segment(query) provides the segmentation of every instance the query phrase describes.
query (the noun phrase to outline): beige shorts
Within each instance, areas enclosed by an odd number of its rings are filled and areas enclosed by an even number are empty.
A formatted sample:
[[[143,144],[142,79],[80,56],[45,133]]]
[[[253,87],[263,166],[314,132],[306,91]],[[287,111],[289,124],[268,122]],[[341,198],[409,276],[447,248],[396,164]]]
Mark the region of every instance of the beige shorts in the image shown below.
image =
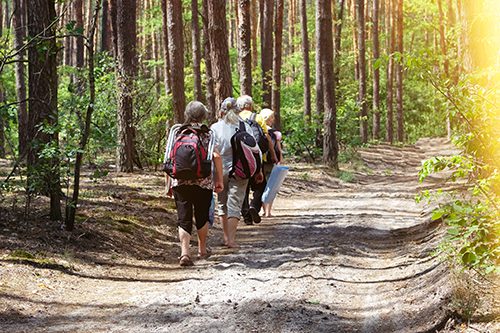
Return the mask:
[[[229,219],[230,218],[241,218],[241,209],[245,195],[245,193],[248,183],[248,179],[240,180],[233,178],[229,178],[227,174],[224,177],[224,190],[217,194],[218,202],[217,212],[219,216],[227,215]]]

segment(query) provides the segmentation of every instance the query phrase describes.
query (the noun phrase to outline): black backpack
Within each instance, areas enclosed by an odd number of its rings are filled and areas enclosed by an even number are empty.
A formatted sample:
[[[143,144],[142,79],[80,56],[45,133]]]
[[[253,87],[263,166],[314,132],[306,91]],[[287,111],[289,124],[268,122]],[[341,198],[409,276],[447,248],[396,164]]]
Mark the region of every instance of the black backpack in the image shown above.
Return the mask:
[[[269,148],[269,144],[261,126],[260,125],[256,120],[256,113],[252,113],[250,117],[246,119],[246,121],[250,126],[252,130],[252,133],[262,153],[262,154],[266,154],[268,152]]]
[[[275,132],[278,130],[274,129],[270,129],[269,128],[268,133],[270,136],[272,144],[272,146],[275,152],[276,158],[279,159],[280,155],[280,150],[279,150],[277,137]],[[266,160],[268,164],[269,163],[272,164],[273,162],[271,155],[271,154],[270,150],[267,154]]]
[[[249,179],[261,170],[261,153],[255,139],[250,133],[246,132],[244,122],[239,122],[239,127],[231,138],[231,143],[233,158],[232,168],[228,176],[240,179]]]
[[[177,131],[171,147],[167,147],[167,151],[170,149],[164,165],[164,170],[171,178],[188,180],[204,178],[208,177],[211,173],[211,156],[209,156],[209,150],[206,143],[210,135],[208,127],[203,125],[198,129],[188,124],[180,127]]]

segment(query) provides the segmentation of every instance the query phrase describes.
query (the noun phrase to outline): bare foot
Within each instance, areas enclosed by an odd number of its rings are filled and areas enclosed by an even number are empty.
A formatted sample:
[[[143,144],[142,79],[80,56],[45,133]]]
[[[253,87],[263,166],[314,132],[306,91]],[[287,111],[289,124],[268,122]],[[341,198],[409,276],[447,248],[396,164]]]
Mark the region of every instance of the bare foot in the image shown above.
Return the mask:
[[[241,247],[238,244],[233,242],[234,243],[228,243],[225,245],[229,248],[238,249]]]

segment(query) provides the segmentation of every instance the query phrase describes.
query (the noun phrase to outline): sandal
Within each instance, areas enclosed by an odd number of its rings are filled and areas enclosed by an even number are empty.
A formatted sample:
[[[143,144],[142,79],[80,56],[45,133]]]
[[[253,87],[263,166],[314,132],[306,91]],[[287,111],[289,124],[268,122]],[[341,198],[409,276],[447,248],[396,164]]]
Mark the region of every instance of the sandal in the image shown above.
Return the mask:
[[[194,264],[189,255],[183,255],[180,257],[179,264],[181,266],[193,266]]]

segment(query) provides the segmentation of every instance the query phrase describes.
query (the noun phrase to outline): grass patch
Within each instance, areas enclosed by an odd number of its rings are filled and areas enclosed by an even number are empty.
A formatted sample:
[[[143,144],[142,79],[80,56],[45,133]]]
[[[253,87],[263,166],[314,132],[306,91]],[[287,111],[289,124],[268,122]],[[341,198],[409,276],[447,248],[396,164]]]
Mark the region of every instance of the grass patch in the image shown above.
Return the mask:
[[[348,171],[342,171],[344,170],[340,171],[339,170],[338,177],[339,179],[345,182],[351,183],[352,182],[355,180],[355,177],[353,173]]]

